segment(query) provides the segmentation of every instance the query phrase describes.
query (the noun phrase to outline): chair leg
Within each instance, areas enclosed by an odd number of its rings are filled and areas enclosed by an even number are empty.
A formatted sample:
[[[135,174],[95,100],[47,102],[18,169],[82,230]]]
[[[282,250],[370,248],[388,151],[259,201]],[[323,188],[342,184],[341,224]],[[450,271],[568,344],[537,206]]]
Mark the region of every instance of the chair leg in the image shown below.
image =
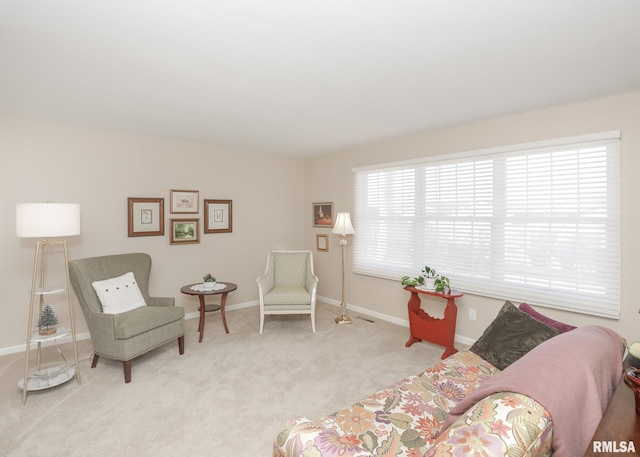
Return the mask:
[[[179,352],[180,356],[184,354],[184,335],[178,338]]]
[[[95,368],[97,365],[99,357],[98,355],[94,353],[94,356],[92,362],[91,368]]]
[[[260,334],[264,333],[263,332],[264,324],[264,315],[262,312],[260,315]]]
[[[123,361],[123,367],[124,373],[125,383],[130,383],[131,381],[131,374],[132,360],[126,360],[128,361]]]
[[[312,328],[313,333],[316,333],[315,322],[315,316],[312,312],[311,316],[311,320]]]

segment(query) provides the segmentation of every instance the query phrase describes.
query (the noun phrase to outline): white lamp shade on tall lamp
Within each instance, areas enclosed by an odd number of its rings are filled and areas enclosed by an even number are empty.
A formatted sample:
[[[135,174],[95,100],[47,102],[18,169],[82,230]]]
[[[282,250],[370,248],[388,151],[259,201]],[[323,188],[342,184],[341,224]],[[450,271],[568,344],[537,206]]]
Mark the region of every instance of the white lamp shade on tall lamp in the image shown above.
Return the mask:
[[[25,203],[16,205],[16,233],[18,237],[25,238],[46,238],[80,235],[80,207],[78,204],[60,203]]]
[[[355,232],[351,222],[350,213],[346,212],[339,212],[336,217],[336,221],[332,233],[336,234],[345,235],[354,234]]]

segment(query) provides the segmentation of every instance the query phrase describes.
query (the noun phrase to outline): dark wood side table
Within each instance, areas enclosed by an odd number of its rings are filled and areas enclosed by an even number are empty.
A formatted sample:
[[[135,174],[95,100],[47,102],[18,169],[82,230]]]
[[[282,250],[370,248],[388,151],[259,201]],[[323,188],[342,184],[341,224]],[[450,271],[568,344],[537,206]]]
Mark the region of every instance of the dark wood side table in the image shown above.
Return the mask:
[[[410,337],[405,346],[409,347],[414,343],[424,340],[444,346],[445,350],[441,357],[443,359],[459,351],[454,347],[454,343],[457,315],[457,306],[455,303],[455,298],[463,297],[463,293],[453,290],[451,290],[446,293],[424,290],[409,286],[404,289],[411,293],[408,305],[408,310],[410,329]],[[432,317],[421,308],[421,303],[420,294],[448,299],[447,304],[442,319]]]
[[[624,441],[626,446],[632,440],[636,449],[636,453],[626,454],[621,455],[637,455],[640,450],[640,415],[635,412],[635,400],[633,391],[631,387],[627,385],[623,375],[623,378],[616,389],[599,425],[584,455],[587,456],[602,456],[610,454],[602,451],[602,443],[606,442],[611,446],[616,445],[620,447]],[[636,365],[632,364],[633,358],[628,355],[623,364],[625,368]]]
[[[228,327],[226,322],[225,307],[228,293],[237,289],[237,284],[226,282],[219,282],[226,286],[222,289],[206,291],[193,290],[191,287],[199,284],[198,283],[186,285],[181,288],[181,292],[188,295],[198,296],[200,304],[199,309],[200,314],[198,330],[199,334],[199,342],[201,343],[203,339],[205,320],[205,313],[208,312],[220,310],[223,323],[226,333],[229,333]],[[220,305],[205,305],[205,296],[221,295],[221,300]]]

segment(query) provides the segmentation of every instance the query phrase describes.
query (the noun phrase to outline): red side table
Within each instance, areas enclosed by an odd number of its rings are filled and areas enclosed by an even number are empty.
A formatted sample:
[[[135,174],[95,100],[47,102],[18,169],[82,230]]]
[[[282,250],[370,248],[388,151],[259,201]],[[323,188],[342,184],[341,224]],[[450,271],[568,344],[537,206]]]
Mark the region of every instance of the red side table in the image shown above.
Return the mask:
[[[409,286],[404,289],[411,293],[408,305],[408,312],[410,328],[410,337],[405,346],[409,347],[414,343],[424,340],[444,346],[445,350],[441,357],[443,359],[459,351],[454,347],[454,343],[457,315],[457,307],[454,300],[463,296],[463,293],[454,290],[450,290],[446,293],[424,290]],[[435,318],[431,316],[421,308],[421,303],[420,294],[438,297],[447,299],[447,304],[445,309],[443,318]]]

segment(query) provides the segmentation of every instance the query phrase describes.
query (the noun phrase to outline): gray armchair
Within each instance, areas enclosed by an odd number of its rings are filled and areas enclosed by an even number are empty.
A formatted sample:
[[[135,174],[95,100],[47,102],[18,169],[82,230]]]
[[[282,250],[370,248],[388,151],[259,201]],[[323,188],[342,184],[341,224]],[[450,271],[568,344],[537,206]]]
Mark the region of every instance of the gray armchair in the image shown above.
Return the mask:
[[[263,333],[265,314],[310,314],[311,318],[312,330],[315,334],[315,318],[316,298],[318,279],[314,274],[312,252],[308,251],[271,251],[268,256],[265,272],[262,277],[256,278],[259,292],[260,316],[260,333]]]
[[[131,382],[131,367],[132,359],[170,341],[177,339],[180,354],[184,354],[184,307],[175,307],[175,299],[171,297],[150,297],[148,291],[148,283],[151,266],[151,257],[143,252],[81,259],[69,261],[70,281],[83,311],[89,330],[94,350],[92,369],[96,366],[100,356],[123,361],[125,383]],[[105,314],[98,296],[92,285],[93,281],[99,281],[120,276],[129,272],[133,272],[137,284],[147,305],[139,308],[117,314]]]

